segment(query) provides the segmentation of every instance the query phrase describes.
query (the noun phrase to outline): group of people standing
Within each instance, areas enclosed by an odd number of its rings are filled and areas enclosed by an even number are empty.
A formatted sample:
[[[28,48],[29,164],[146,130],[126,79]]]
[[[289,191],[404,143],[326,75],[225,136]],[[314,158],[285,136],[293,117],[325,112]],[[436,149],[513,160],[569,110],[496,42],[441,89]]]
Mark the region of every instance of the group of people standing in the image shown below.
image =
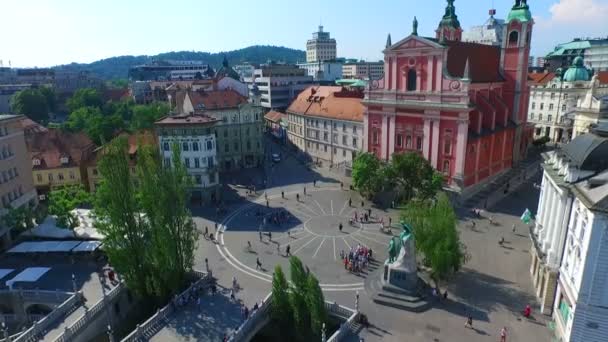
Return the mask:
[[[360,245],[355,246],[351,247],[350,251],[347,254],[343,249],[340,253],[340,256],[344,265],[344,268],[350,272],[358,273],[367,268],[369,262],[372,258],[372,249]]]

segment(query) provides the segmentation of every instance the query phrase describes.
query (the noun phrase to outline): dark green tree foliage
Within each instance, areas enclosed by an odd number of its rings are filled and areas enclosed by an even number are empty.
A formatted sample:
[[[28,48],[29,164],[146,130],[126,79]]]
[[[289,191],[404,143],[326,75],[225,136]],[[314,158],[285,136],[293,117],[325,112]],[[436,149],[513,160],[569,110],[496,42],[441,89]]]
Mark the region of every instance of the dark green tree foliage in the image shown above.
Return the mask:
[[[99,145],[111,140],[124,126],[124,122],[120,115],[116,114],[105,116],[98,107],[81,107],[70,114],[64,126],[67,129],[72,132],[84,132],[92,140]]]
[[[309,312],[306,299],[308,286],[307,279],[308,276],[300,260],[296,257],[292,256],[289,261],[291,274],[292,290],[290,293],[290,300],[293,312],[295,326],[296,336],[303,338],[306,342],[311,335],[310,326],[310,312]]]
[[[97,191],[97,199],[95,209],[99,219],[97,223],[99,229],[105,236],[104,245],[112,265],[125,277],[128,286],[140,296],[160,301],[177,292],[184,283],[187,274],[192,268],[198,232],[186,205],[188,200],[188,189],[192,183],[182,163],[178,147],[173,145],[173,168],[163,168],[157,150],[150,146],[140,146],[136,168],[137,182],[131,177],[127,149],[126,138],[117,138],[106,147],[100,162],[100,169],[103,179]]]
[[[7,207],[8,211],[1,219],[2,223],[7,227],[14,229],[18,231],[24,231],[30,229],[34,227],[36,217],[35,212],[31,207],[27,205],[22,206],[18,208]]]
[[[370,197],[374,195],[382,189],[383,176],[382,171],[383,166],[379,159],[372,153],[363,153],[358,155],[353,163],[352,176],[354,187],[358,190],[365,196]]]
[[[313,274],[308,274],[307,284],[306,299],[307,305],[310,315],[310,328],[315,340],[319,340],[320,338],[323,323],[327,322],[327,313],[325,307],[325,300],[317,278]]]
[[[458,232],[456,228],[457,217],[447,195],[441,191],[437,195],[435,200],[418,200],[410,201],[401,213],[401,219],[412,227],[415,235],[417,252],[422,255],[424,264],[432,270],[431,275],[438,287],[440,281],[446,280],[461,268],[468,259],[466,248],[460,241]]]
[[[402,153],[398,154],[394,154],[391,161],[385,169],[385,178],[387,187],[393,189],[397,192],[397,197],[402,200],[409,200],[413,198],[424,200],[432,197],[441,189],[443,182],[443,176],[434,170],[430,163],[418,153]]]
[[[46,96],[42,93],[40,89],[25,89],[14,94],[11,99],[11,108],[13,112],[24,115],[32,120],[42,124],[48,122],[49,116],[49,104]]]
[[[293,323],[292,311],[290,302],[289,291],[289,284],[280,265],[276,265],[273,277],[272,288],[271,317],[273,321],[277,323],[282,336],[286,337],[294,335],[292,327]]]
[[[90,107],[101,108],[103,105],[103,101],[101,96],[97,90],[92,88],[81,88],[76,91],[67,101],[66,104],[70,112],[70,113],[84,107]]]
[[[39,90],[41,94],[45,97],[47,104],[48,111],[52,113],[56,111],[57,107],[57,97],[55,92],[53,88],[47,87],[40,87]]]
[[[159,102],[155,102],[147,105],[137,105],[133,107],[132,112],[132,117],[130,121],[130,130],[135,131],[145,129],[152,129],[154,126],[154,122],[165,116],[170,112],[170,106],[166,103]]]
[[[80,206],[90,205],[92,201],[89,193],[80,185],[74,185],[72,186],[67,186],[51,191],[49,195],[49,203],[48,212],[57,217],[57,222],[58,226],[71,229],[77,227],[79,224],[78,218],[70,212]]]

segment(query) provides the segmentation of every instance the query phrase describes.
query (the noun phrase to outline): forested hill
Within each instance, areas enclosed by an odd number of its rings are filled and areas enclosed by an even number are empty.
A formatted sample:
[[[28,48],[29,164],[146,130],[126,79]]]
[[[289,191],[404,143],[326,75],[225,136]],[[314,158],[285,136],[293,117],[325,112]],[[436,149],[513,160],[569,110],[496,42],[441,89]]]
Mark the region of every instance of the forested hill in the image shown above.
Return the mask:
[[[305,51],[283,47],[271,46],[257,46],[257,45],[237,50],[217,53],[187,51],[169,52],[151,56],[142,55],[138,56],[125,56],[113,57],[93,62],[89,64],[83,64],[73,63],[54,67],[71,70],[87,70],[92,72],[102,78],[107,80],[128,77],[128,71],[130,67],[147,63],[157,59],[164,60],[192,60],[203,61],[209,64],[216,69],[220,67],[225,54],[231,65],[247,62],[255,64],[264,63],[270,60],[280,62],[293,63],[305,61]]]

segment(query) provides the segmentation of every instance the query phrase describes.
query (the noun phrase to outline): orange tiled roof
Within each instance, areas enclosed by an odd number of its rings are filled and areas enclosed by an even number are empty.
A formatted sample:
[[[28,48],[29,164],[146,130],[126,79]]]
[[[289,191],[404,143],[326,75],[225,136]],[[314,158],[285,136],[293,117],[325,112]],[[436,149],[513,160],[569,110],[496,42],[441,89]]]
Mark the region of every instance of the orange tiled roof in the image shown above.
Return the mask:
[[[529,78],[532,82],[533,85],[538,85],[545,84],[552,80],[555,76],[555,74],[551,72],[547,72],[549,73],[530,73],[528,74]]]
[[[76,167],[87,161],[95,145],[87,135],[83,133],[73,133],[62,131],[59,129],[48,129],[48,131],[36,133],[26,136],[26,143],[31,159],[40,159],[41,165],[32,167],[35,169],[47,169],[63,167]],[[68,163],[61,163],[62,157],[68,157]]]
[[[282,119],[284,119],[286,115],[283,113],[272,110],[265,115],[265,119],[270,121],[273,122],[278,122]]]
[[[608,84],[608,71],[601,71],[597,73],[600,84]]]
[[[124,132],[118,135],[117,137],[126,137],[128,145],[128,154],[133,158],[136,156],[139,146],[144,145],[148,146],[153,145],[157,145],[158,141],[157,137],[155,133],[149,130],[143,130],[136,133],[131,134]],[[101,155],[101,153],[104,149],[104,146],[98,148],[94,151],[95,157],[91,160],[93,165],[97,164],[98,160]]]
[[[208,110],[232,108],[238,107],[239,105],[247,102],[246,98],[230,88],[225,90],[203,91],[189,91],[188,94],[195,110]]]
[[[302,115],[307,115],[342,120],[362,122],[364,114],[365,108],[361,102],[362,100],[359,92],[350,92],[345,90],[341,87],[331,86],[311,86],[301,92],[296,99],[292,102],[287,111]]]
[[[48,130],[47,128],[24,116],[22,120],[21,118],[21,124],[23,128],[25,136],[38,133],[47,132]]]

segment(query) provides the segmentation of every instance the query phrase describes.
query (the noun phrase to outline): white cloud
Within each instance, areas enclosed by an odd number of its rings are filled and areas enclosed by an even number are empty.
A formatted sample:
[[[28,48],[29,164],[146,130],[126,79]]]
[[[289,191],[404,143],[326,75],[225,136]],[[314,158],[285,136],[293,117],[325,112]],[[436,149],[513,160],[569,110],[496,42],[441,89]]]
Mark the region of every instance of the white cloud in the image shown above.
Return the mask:
[[[559,0],[558,2],[550,6],[549,10],[551,17],[547,19],[541,17],[539,24],[548,26],[563,25],[579,25],[583,27],[596,27],[601,26],[605,29],[607,28],[606,21],[608,17],[608,2],[601,0]]]

